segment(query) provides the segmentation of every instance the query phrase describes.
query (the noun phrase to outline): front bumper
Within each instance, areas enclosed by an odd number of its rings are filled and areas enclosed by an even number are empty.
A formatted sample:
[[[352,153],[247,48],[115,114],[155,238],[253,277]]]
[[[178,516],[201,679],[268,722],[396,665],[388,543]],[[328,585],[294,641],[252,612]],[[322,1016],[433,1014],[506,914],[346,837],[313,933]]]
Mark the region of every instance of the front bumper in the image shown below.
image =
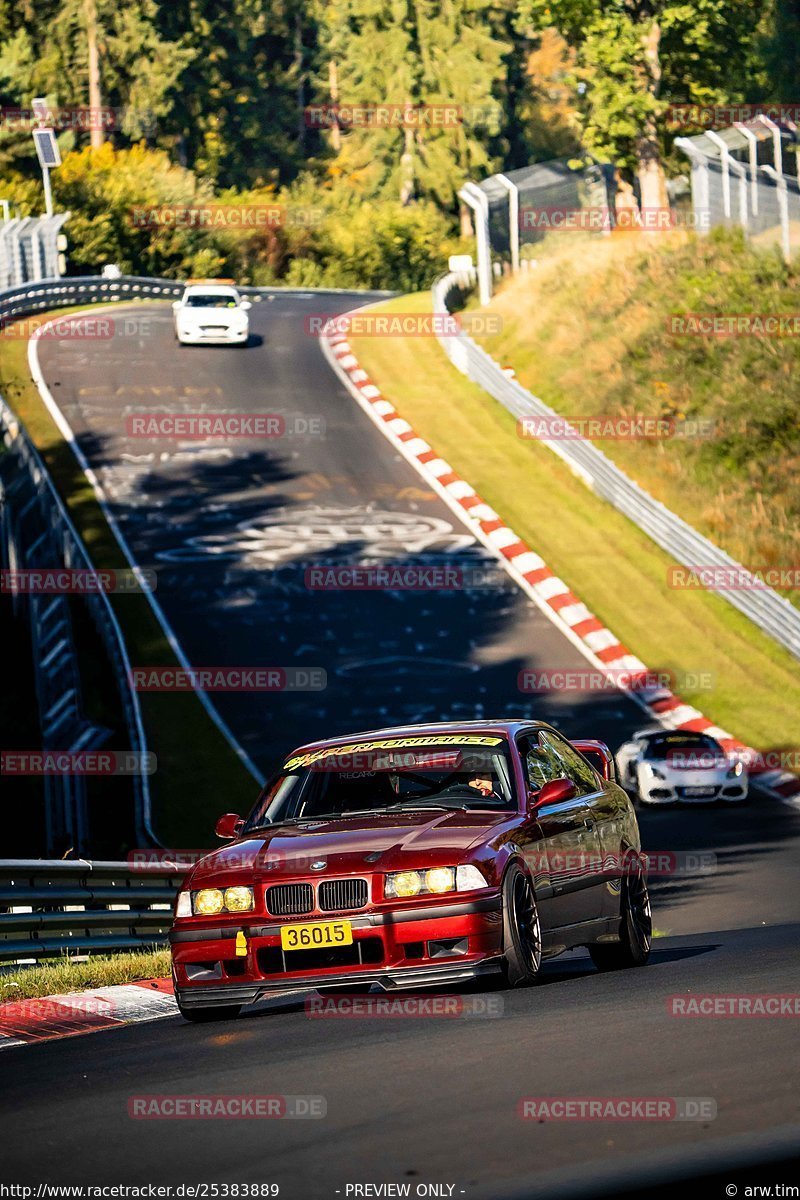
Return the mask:
[[[324,918],[350,920],[354,945],[341,950],[281,951],[280,932],[284,925],[319,920],[320,916],[266,921],[226,921],[225,926],[198,923],[189,917],[175,924],[170,935],[176,993],[183,1007],[251,1003],[271,993],[318,988],[377,984],[388,990],[459,982],[498,969],[502,945],[502,910],[500,893],[481,898],[386,910],[336,914],[326,913]],[[236,935],[242,931],[246,937],[247,955],[236,957]]]
[[[691,792],[701,789],[687,787],[668,780],[652,780],[639,787],[640,800],[644,803],[655,805],[679,804],[686,805],[695,804],[734,803],[746,800],[748,793],[748,780],[736,779],[702,786],[702,794],[698,795]]]
[[[176,334],[180,343],[188,345],[211,344],[243,344],[247,342],[249,334],[249,330],[220,329],[212,331],[204,331],[200,329],[185,329],[177,328]]]
[[[437,966],[359,973],[356,979],[352,973],[325,976],[315,975],[303,979],[292,976],[291,980],[186,988],[176,985],[175,994],[182,1008],[240,1005],[254,1003],[272,994],[293,991],[313,990],[318,987],[341,987],[343,991],[354,985],[377,984],[387,992],[414,988],[459,983],[485,975],[496,974],[500,969],[500,956],[464,966]]]

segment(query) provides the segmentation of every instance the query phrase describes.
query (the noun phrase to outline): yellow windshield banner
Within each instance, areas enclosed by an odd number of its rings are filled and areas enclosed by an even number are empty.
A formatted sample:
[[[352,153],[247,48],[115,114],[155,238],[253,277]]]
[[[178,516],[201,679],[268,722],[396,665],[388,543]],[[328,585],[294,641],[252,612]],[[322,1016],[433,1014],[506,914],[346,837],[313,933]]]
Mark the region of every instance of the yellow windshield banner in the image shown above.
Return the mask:
[[[338,745],[292,757],[285,762],[283,770],[290,771],[302,766],[307,766],[329,757],[343,757],[366,753],[375,750],[411,750],[433,746],[442,747],[498,746],[505,740],[501,737],[490,735],[421,735],[421,736],[375,740],[367,742]]]

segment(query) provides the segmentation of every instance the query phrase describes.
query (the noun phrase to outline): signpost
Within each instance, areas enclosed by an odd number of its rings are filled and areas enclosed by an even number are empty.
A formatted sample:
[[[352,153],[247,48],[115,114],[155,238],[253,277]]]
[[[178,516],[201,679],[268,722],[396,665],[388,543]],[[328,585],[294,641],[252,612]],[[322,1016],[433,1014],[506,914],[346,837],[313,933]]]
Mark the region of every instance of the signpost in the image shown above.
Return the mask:
[[[42,97],[32,100],[33,111],[40,126],[32,131],[38,159],[42,171],[46,214],[49,218],[53,216],[52,194],[50,182],[50,170],[61,165],[61,158],[59,149],[53,129],[42,125],[47,118],[48,110],[46,100]]]

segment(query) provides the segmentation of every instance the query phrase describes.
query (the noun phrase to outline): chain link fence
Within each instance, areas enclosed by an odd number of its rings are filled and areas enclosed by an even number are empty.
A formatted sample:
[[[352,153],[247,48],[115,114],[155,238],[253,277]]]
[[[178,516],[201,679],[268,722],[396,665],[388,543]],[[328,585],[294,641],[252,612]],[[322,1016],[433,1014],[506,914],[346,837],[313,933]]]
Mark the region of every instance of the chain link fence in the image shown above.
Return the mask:
[[[61,228],[71,214],[60,213],[53,216],[10,218],[0,223],[0,289],[10,288],[29,282],[56,279],[64,273],[65,259],[61,249]]]
[[[760,117],[720,131],[709,130],[695,136],[676,138],[675,145],[691,161],[692,203],[698,228],[707,229],[722,225],[740,226],[749,238],[759,245],[779,244],[787,261],[800,247],[800,185],[798,181],[797,130],[781,126],[768,118]]]

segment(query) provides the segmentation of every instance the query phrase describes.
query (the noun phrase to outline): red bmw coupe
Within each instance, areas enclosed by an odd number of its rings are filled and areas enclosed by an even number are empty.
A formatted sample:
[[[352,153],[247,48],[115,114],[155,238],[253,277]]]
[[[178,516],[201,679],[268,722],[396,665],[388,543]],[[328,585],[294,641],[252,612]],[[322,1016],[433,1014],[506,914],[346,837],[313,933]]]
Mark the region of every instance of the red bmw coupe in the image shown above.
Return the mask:
[[[630,799],[616,781],[613,757],[600,741],[571,742],[546,723],[533,721],[486,721],[382,729],[306,745],[293,752],[263,790],[247,819],[228,813],[219,819],[215,832],[229,844],[198,861],[177,897],[170,938],[176,998],[182,1015],[193,1021],[229,1017],[271,992],[303,989],[388,990],[454,983],[498,972],[510,987],[534,982],[544,958],[584,945],[600,970],[639,966],[648,961],[651,939],[650,901],[636,817]]]

